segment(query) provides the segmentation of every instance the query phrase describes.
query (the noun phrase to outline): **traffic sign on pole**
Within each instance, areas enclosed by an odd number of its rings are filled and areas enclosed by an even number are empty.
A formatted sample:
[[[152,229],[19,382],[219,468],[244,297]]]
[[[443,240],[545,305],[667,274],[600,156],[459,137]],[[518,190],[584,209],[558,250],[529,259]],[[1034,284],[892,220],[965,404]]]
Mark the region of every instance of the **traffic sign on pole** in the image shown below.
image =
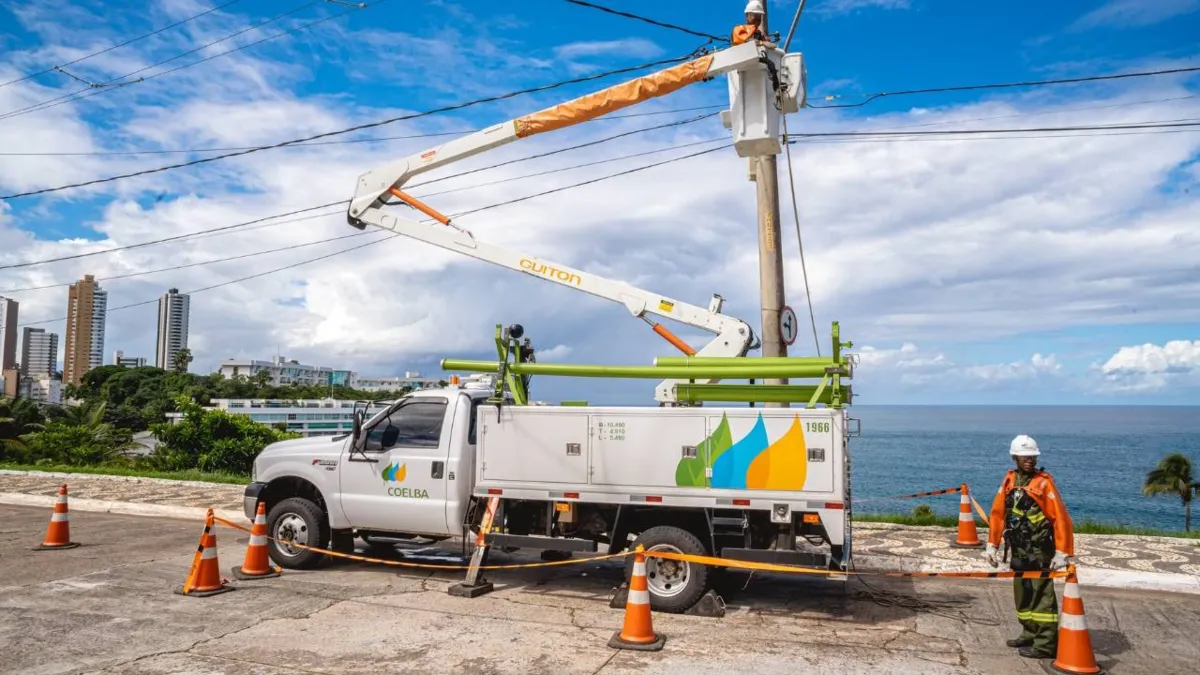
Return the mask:
[[[797,338],[798,330],[798,322],[795,312],[788,306],[784,306],[780,313],[780,336],[784,343],[790,346],[794,343]]]

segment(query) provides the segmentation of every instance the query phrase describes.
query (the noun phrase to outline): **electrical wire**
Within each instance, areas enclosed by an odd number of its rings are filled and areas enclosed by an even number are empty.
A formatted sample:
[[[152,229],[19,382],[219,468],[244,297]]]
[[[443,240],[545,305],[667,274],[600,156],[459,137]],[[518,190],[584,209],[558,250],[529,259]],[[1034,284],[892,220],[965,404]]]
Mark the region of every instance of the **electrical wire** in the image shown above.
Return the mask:
[[[790,148],[791,143],[784,143],[788,174],[788,178],[800,259],[806,298],[817,357],[821,356],[820,342],[816,325],[811,293],[811,289],[807,273],[797,201]],[[783,131],[785,138],[788,134],[786,116],[783,116]]]
[[[643,22],[657,26],[686,33],[695,36],[706,38],[715,42],[729,43],[731,39],[692,30],[679,25],[661,22],[647,17],[613,9],[581,0],[565,0],[569,3],[598,10],[607,13]]]
[[[457,218],[584,186],[692,158],[733,145],[728,143],[717,148],[680,156],[564,186],[458,213],[451,216]],[[287,270],[381,243],[402,235],[395,233],[386,237],[321,256],[296,262],[280,267],[201,288],[183,292],[187,295],[195,294]],[[158,302],[158,297],[145,301],[109,308],[108,313],[151,304]],[[66,321],[66,316],[54,319],[40,320],[18,324],[18,327],[38,325]]]
[[[110,281],[131,278],[168,271],[172,271],[255,257],[284,251],[293,250],[365,235],[372,232],[357,232],[320,240],[238,255],[184,264],[105,277],[95,277],[96,281]],[[71,286],[76,282],[68,282],[59,284],[0,290],[0,294],[8,294],[37,291]],[[332,214],[322,214],[321,216],[336,215]]]
[[[403,121],[507,99],[522,95],[559,88],[565,86],[657,66],[685,61],[692,57],[688,55],[604,72],[525,89],[408,114],[302,138],[261,146],[256,146],[246,150],[191,160],[186,162],[98,179],[9,195],[0,196],[0,201],[50,193],[168,171],[197,165],[315,140],[336,136]]]
[[[786,53],[793,39],[799,21],[807,0],[800,0],[791,25],[783,46],[783,51]]]
[[[901,131],[853,132],[825,132],[790,134],[784,139],[790,143],[803,138],[860,137],[872,138],[881,137],[905,137],[995,134],[1020,133],[1044,133],[1053,132],[1127,130],[1134,129],[1158,129],[1200,126],[1200,121],[1165,120],[1137,123],[1101,125],[1083,125],[1079,126],[1003,129],[942,130],[916,131],[907,132]]]
[[[225,147],[182,149],[113,151],[75,152],[0,152],[0,156],[36,157],[49,156],[119,156],[142,155],[187,154],[209,152],[230,152],[250,149],[255,146],[240,146],[236,147]],[[300,147],[353,144],[452,136],[459,136],[480,131],[484,128],[472,128],[455,131],[343,140],[325,141],[299,144],[289,147]],[[607,115],[583,121],[583,123],[590,123],[633,118],[645,117],[729,107],[724,104],[706,105],[638,113]]]
[[[170,29],[190,22],[201,17],[239,2],[241,0],[230,0],[230,1],[212,8],[149,33],[143,34],[114,45],[100,51],[91,53],[66,63],[62,64],[6,82],[0,83],[0,87],[4,87],[31,79],[80,62],[166,31]]]
[[[805,107],[819,109],[852,108],[859,107],[884,97],[981,90],[988,89],[1043,86],[1121,79],[1200,71],[1200,66],[1097,76],[1031,81],[956,86],[884,92],[870,95],[864,101],[853,104],[827,105],[806,105]]]
[[[225,56],[259,44],[309,28],[343,16],[350,13],[373,7],[389,0],[374,0],[370,3],[360,3],[344,11],[250,43],[180,66],[127,82],[120,81],[185,56],[198,52],[242,34],[274,22],[314,5],[332,0],[312,0],[265,21],[199,47],[139,69],[100,84],[14,111],[0,114],[0,121],[13,117],[54,107],[100,94],[106,91],[144,82]]]

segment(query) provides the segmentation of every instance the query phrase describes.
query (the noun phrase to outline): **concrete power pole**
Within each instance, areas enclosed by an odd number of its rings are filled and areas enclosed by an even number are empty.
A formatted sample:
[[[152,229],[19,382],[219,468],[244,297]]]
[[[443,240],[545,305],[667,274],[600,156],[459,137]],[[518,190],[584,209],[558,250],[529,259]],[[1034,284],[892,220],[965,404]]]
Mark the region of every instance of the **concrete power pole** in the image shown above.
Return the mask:
[[[757,227],[760,268],[761,317],[761,338],[762,357],[787,357],[787,346],[782,339],[780,327],[781,313],[786,302],[783,271],[777,165],[775,155],[751,159],[754,180],[757,187]],[[768,31],[766,8],[768,3],[764,2],[764,13],[761,30],[765,36]],[[764,379],[764,385],[787,384],[787,379]],[[787,403],[765,403],[764,407],[788,407]]]

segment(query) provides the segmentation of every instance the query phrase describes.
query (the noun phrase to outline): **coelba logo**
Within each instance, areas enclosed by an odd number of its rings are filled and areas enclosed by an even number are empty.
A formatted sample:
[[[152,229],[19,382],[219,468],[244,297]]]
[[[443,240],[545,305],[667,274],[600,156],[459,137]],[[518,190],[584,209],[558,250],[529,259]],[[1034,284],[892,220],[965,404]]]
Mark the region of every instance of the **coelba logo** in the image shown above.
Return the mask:
[[[388,487],[387,494],[390,496],[402,498],[423,499],[429,499],[428,490],[416,488]],[[393,463],[389,463],[389,465],[382,470],[381,475],[384,482],[402,483],[406,477],[406,464],[397,465]]]

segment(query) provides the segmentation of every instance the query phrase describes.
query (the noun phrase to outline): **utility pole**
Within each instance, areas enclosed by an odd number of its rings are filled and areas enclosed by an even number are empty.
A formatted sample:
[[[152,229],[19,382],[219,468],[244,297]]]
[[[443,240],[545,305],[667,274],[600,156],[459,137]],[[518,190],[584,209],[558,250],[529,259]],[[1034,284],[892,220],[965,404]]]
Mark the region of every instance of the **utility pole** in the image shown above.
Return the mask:
[[[780,244],[781,236],[777,165],[775,155],[750,159],[753,179],[757,187],[757,228],[760,269],[761,316],[761,344],[763,357],[787,357],[787,346],[782,339],[780,327],[781,312],[786,302],[784,284],[782,250]],[[769,34],[765,1],[761,28],[763,35]],[[764,385],[788,384],[786,379],[764,379]],[[764,407],[788,407],[788,403],[765,403]]]

